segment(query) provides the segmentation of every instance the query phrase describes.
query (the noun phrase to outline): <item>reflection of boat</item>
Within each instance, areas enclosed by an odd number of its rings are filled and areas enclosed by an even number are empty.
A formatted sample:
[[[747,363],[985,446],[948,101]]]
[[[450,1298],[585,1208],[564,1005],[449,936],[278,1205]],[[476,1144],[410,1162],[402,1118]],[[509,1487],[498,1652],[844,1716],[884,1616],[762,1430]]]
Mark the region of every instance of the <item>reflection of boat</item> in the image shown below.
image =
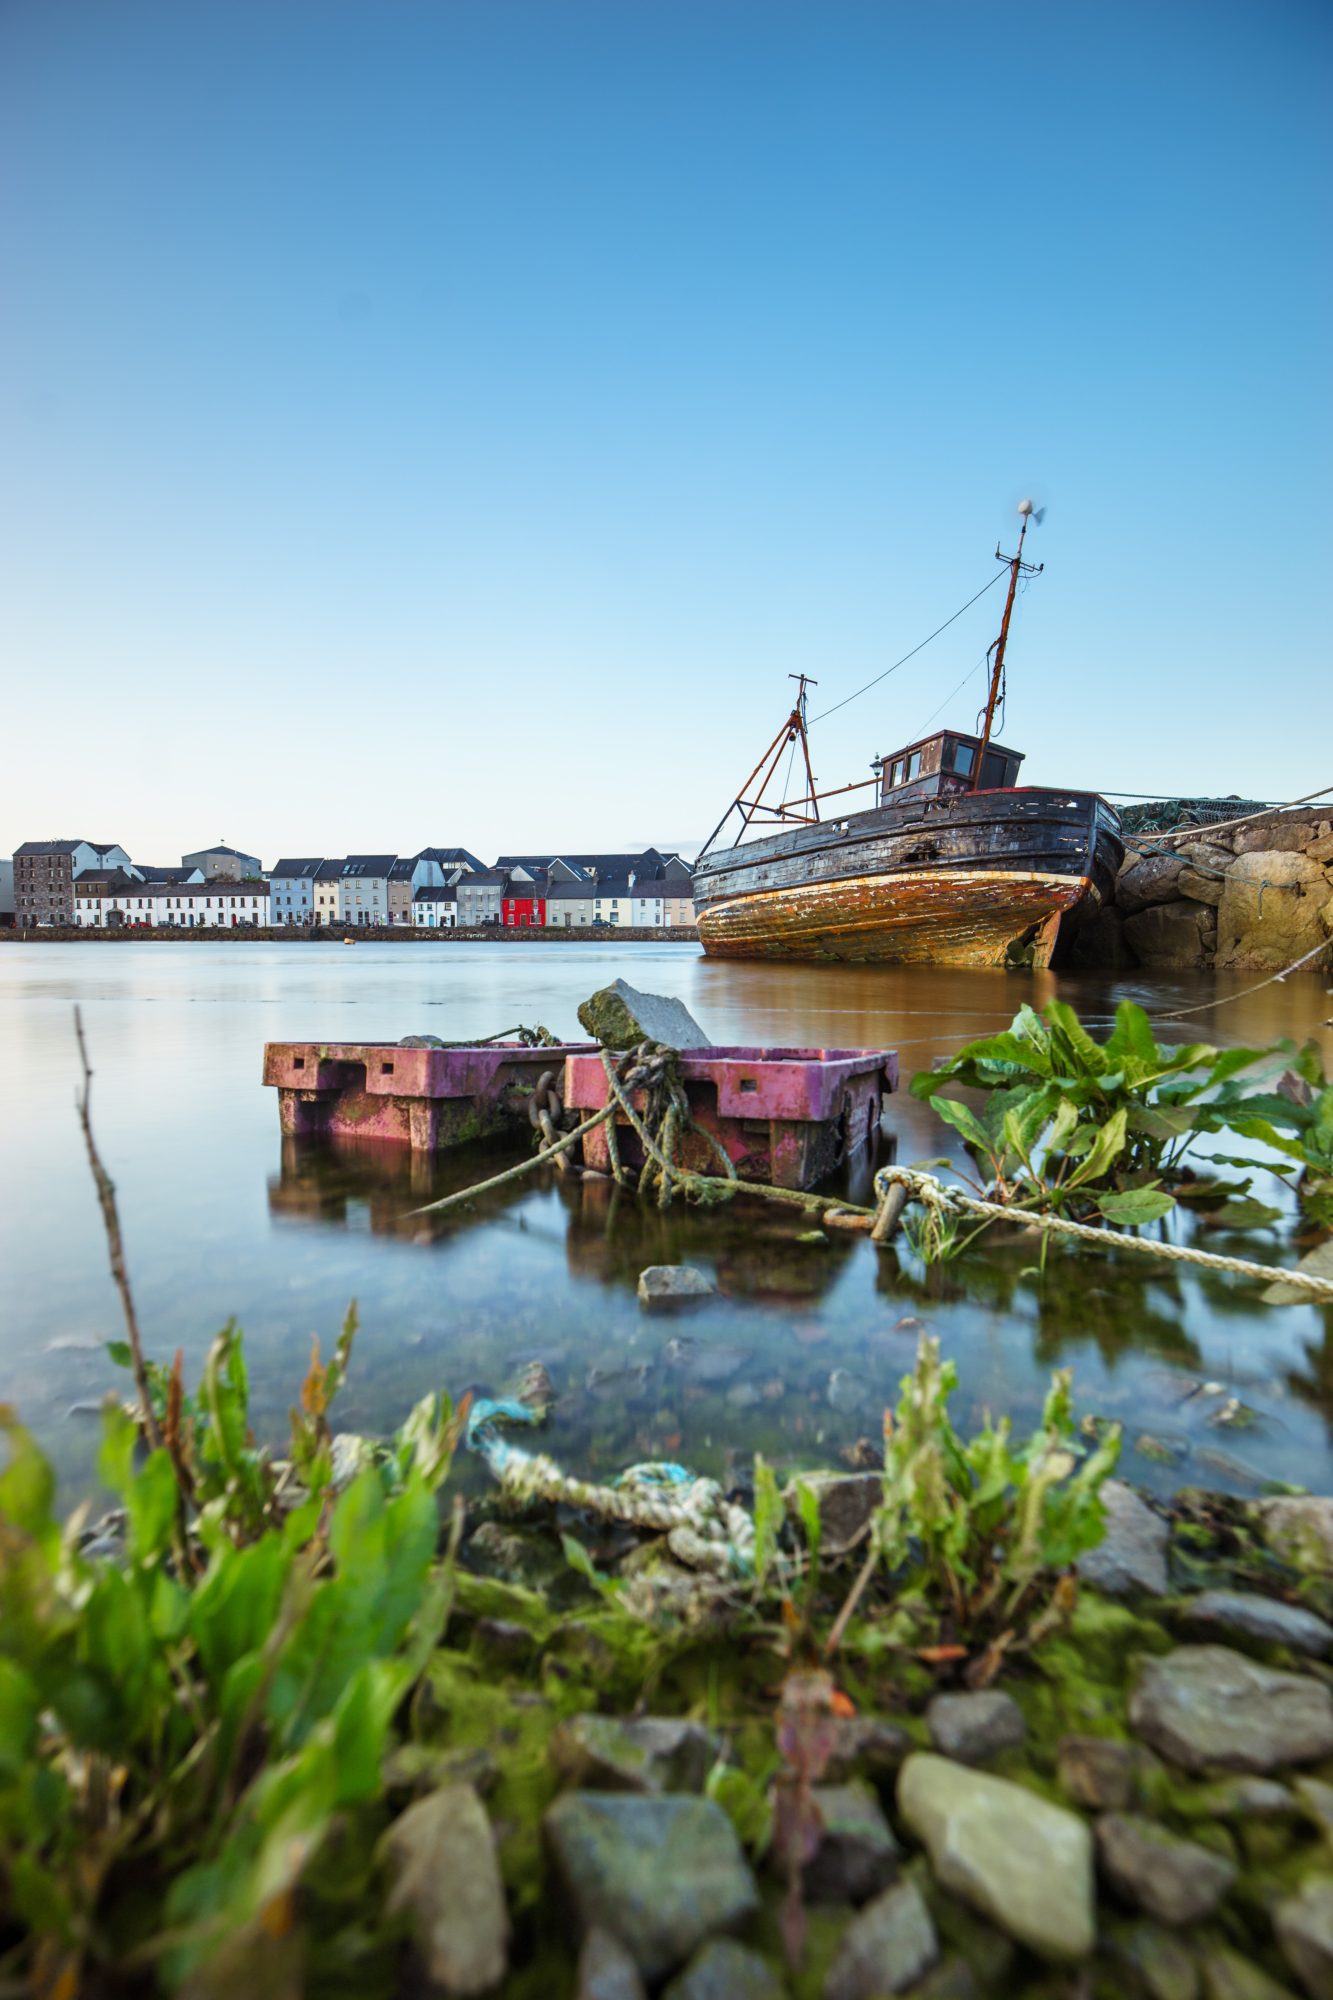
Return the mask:
[[[993,741],[992,730],[1003,698],[1005,649],[1019,576],[1039,573],[1021,558],[1032,505],[1024,501],[1018,551],[1008,559],[1009,586],[984,715],[975,736],[944,729],[873,763],[877,802],[872,808],[833,820],[821,818],[821,802],[862,788],[857,783],[820,795],[816,790],[806,728],[806,677],[800,674],[797,703],[695,863],[694,892],[700,939],[709,954],[727,957],[792,957],[983,966],[1049,962],[1061,916],[1084,898],[1106,896],[1123,857],[1116,814],[1095,794],[1016,785],[1022,755]],[[763,802],[784,751],[800,744],[804,762],[804,796],[776,806]],[[740,839],[732,848],[708,852],[733,810],[742,816]],[[748,842],[744,837],[754,824],[786,829]]]

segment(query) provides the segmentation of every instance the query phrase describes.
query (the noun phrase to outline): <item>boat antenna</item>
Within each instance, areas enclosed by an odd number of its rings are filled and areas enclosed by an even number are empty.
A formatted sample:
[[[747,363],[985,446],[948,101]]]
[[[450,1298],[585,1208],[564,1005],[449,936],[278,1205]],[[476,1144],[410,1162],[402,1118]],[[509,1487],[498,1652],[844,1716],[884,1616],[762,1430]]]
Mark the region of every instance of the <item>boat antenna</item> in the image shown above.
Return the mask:
[[[1046,510],[1036,510],[1031,499],[1024,499],[1017,508],[1022,521],[1017,551],[1012,557],[1002,556],[997,540],[996,560],[1009,565],[1010,577],[1000,632],[989,651],[994,658],[978,753],[972,777],[972,790],[980,788],[982,764],[991,736],[996,707],[1002,695],[1005,655],[1012,611],[1020,575],[1038,575],[1044,568],[1044,564],[1033,565],[1022,560],[1022,551],[1029,523],[1034,517],[1039,526]]]

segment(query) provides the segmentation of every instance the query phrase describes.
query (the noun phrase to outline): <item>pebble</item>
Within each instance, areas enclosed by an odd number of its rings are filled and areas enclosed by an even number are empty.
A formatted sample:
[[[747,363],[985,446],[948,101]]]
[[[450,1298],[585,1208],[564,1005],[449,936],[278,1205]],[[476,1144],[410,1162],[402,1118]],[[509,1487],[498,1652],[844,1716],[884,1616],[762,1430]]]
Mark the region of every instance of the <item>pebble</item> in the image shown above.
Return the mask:
[[[883,1891],[856,1916],[844,1934],[825,1983],[823,2000],[881,2000],[881,1996],[897,1994],[914,1985],[938,1958],[939,1944],[933,1921],[919,1886],[909,1880]]]
[[[646,1991],[631,1953],[611,1934],[598,1928],[589,1931],[579,1955],[575,2000],[647,2000]]]
[[[1236,1866],[1220,1854],[1171,1833],[1151,1820],[1129,1813],[1107,1813],[1098,1820],[1095,1830],[1098,1858],[1102,1872],[1121,1896],[1157,1920],[1173,1927],[1198,1922],[1209,1916],[1236,1880]]]
[[[858,1715],[832,1718],[829,1727],[831,1747],[824,1774],[827,1784],[837,1784],[858,1775],[873,1779],[894,1775],[914,1745],[904,1729],[880,1719]]]
[[[1136,1732],[1174,1762],[1196,1771],[1212,1765],[1243,1772],[1264,1773],[1287,1764],[1310,1762],[1333,1752],[1333,1698],[1326,1687],[1309,1677],[1271,1669],[1219,1644],[1180,1647],[1165,1657],[1145,1660],[1129,1700],[1129,1719]]]
[[[897,1876],[900,1851],[872,1788],[864,1782],[852,1781],[843,1784],[814,1786],[811,1795],[821,1823],[815,1847],[803,1870],[803,1891],[811,1903],[863,1903],[891,1884]]]
[[[966,1764],[981,1763],[1007,1749],[1019,1748],[1026,1738],[1026,1726],[1021,1710],[1008,1694],[992,1691],[936,1695],[927,1708],[926,1719],[934,1747],[943,1755]]]
[[[1261,1499],[1252,1505],[1251,1512],[1268,1546],[1285,1561],[1318,1574],[1326,1574],[1333,1569],[1333,1497],[1283,1497]]]
[[[1181,1610],[1181,1621],[1191,1626],[1267,1644],[1284,1646],[1290,1650],[1322,1658],[1333,1648],[1333,1626],[1312,1612],[1256,1593],[1222,1590],[1208,1590],[1186,1601]]]
[[[1273,1913],[1274,1928],[1283,1957],[1309,1994],[1320,2000],[1333,2000],[1333,1879],[1326,1874],[1307,1877],[1296,1894],[1279,1903]]]
[[[730,1939],[712,1939],[701,1947],[686,1970],[670,1983],[663,1993],[662,2000],[784,2000],[786,1988],[766,1961],[753,1951]]]
[[[1084,1735],[1071,1735],[1061,1739],[1057,1754],[1057,1776],[1062,1787],[1076,1805],[1096,1811],[1122,1811],[1132,1803],[1136,1789],[1137,1761],[1142,1754],[1135,1747],[1115,1739]]]
[[[830,1373],[825,1391],[827,1403],[839,1414],[850,1414],[860,1410],[867,1404],[870,1396],[869,1385],[864,1379],[845,1369],[837,1368]]]
[[[705,1272],[691,1265],[657,1265],[644,1268],[638,1279],[637,1294],[640,1306],[646,1311],[668,1311],[698,1303],[716,1295],[715,1286]]]
[[[1290,1989],[1274,1980],[1248,1958],[1226,1946],[1210,1945],[1203,1951],[1199,1962],[1204,2000],[1295,2000]]]
[[[714,1801],[678,1795],[647,1796],[572,1791],[559,1799],[544,1813],[543,1832],[582,1930],[601,1926],[629,1945],[641,1975],[651,1985],[683,1965],[706,1938],[737,1927],[758,1910],[759,1894],[729,1818]]]
[[[695,1721],[653,1716],[624,1720],[608,1715],[587,1713],[571,1716],[558,1726],[550,1743],[550,1759],[565,1780],[588,1790],[646,1793],[655,1792],[701,1792],[720,1750],[720,1739]]]
[[[897,1796],[901,1818],[926,1846],[937,1880],[1014,1938],[1045,1958],[1076,1961],[1089,1955],[1096,1940],[1092,1839],[1086,1823],[1073,1813],[1007,1780],[969,1769],[930,1753],[918,1752],[908,1757],[900,1773]]]
[[[406,1912],[432,1986],[446,1995],[478,1995],[498,1986],[508,1968],[509,1923],[492,1830],[483,1804],[471,1784],[451,1784],[438,1789],[411,1806],[390,1825],[383,1841],[392,1880],[385,1911],[391,1916]]]
[[[1333,1786],[1315,1778],[1302,1776],[1295,1779],[1293,1789],[1301,1806],[1320,1829],[1326,1839],[1333,1841]]]
[[[883,1503],[884,1488],[882,1475],[877,1473],[851,1474],[813,1473],[794,1479],[785,1490],[784,1498],[788,1513],[793,1520],[800,1520],[798,1487],[805,1486],[818,1500],[822,1553],[830,1556],[844,1554],[862,1540],[875,1514]]]
[[[1100,1490],[1106,1513],[1103,1541],[1080,1558],[1076,1566],[1080,1579],[1107,1595],[1120,1598],[1139,1594],[1165,1596],[1168,1585],[1166,1558],[1168,1527],[1123,1481],[1107,1480]]]
[[[1199,1977],[1193,1956],[1184,1944],[1169,1931],[1146,1921],[1139,1921],[1112,1937],[1112,1950],[1136,1972],[1148,2000],[1198,2000]]]

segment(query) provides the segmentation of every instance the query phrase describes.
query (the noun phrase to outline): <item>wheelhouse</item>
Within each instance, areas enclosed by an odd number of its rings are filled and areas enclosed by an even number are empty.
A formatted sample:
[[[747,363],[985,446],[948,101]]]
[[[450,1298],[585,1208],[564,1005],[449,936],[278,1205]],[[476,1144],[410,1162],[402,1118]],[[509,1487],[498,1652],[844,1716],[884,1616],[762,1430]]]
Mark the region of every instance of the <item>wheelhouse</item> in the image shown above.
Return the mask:
[[[913,743],[891,755],[875,760],[880,774],[880,804],[887,804],[970,792],[1007,789],[1015,786],[1023,755],[991,741],[982,753],[982,737],[945,730]]]

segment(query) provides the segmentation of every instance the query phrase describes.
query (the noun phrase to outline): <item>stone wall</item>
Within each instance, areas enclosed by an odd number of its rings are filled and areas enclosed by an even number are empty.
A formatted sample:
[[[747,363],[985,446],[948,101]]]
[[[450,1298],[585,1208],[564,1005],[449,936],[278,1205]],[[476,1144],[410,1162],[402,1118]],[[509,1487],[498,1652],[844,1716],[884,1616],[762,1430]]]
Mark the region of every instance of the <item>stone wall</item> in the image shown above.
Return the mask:
[[[1324,806],[1272,814],[1225,831],[1201,827],[1197,837],[1130,836],[1111,905],[1075,913],[1065,960],[1074,967],[1279,970],[1333,938],[1333,809]]]

